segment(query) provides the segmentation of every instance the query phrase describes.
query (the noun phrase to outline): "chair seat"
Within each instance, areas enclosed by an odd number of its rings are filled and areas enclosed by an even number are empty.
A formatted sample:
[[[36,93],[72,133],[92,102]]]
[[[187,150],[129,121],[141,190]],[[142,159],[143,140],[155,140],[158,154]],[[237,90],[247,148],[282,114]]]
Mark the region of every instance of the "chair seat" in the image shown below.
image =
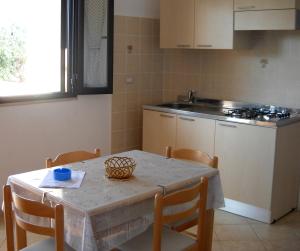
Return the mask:
[[[32,245],[20,250],[21,251],[55,251],[55,240],[52,238],[48,238],[50,239],[43,240],[33,244]],[[68,244],[65,243],[64,246],[64,251],[75,251],[75,250],[71,248]]]
[[[162,233],[161,251],[179,251],[184,250],[188,247],[194,244],[195,244],[195,240],[192,239],[188,237],[164,227]],[[124,251],[152,251],[153,231],[153,226],[151,226],[145,232],[131,240],[122,245],[123,246],[118,247],[119,250]]]

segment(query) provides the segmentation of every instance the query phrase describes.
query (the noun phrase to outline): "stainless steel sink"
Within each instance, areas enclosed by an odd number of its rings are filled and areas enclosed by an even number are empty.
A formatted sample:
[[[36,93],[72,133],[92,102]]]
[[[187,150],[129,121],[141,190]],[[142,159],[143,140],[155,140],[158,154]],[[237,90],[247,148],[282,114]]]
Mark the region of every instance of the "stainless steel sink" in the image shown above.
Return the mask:
[[[167,104],[162,104],[157,106],[162,107],[173,109],[184,109],[192,107],[193,106],[188,104],[174,103],[165,103]]]

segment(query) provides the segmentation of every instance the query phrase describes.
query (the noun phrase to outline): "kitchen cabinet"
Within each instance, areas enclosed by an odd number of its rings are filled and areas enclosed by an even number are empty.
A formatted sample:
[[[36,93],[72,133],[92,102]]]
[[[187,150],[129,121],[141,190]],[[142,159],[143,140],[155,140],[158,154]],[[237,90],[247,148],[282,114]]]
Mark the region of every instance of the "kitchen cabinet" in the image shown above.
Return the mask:
[[[284,0],[286,1],[278,0],[235,0],[234,7],[235,11],[234,16],[235,21],[234,30],[238,31],[257,30],[294,30],[299,28],[299,16],[300,0]]]
[[[215,126],[215,120],[200,118],[185,116],[177,115],[177,121],[176,144],[176,148],[183,148],[198,149],[212,156],[214,155],[214,148]]]
[[[165,155],[165,150],[167,146],[171,146],[175,148],[187,148],[200,150],[212,156],[214,155],[215,120],[185,116],[154,111],[144,110],[143,115],[143,150],[161,155]]]
[[[164,156],[165,152],[166,146],[170,146],[175,147],[176,135],[176,115],[168,113],[144,110],[143,117],[143,150],[146,151],[159,154]]]
[[[161,29],[160,30],[160,44],[161,48],[194,48],[194,27],[195,5],[195,0],[160,0],[160,6],[162,14],[160,20]]]
[[[259,208],[265,208],[269,209],[271,206],[271,200],[274,162],[276,134],[276,130],[272,128],[268,128],[224,122],[216,122],[215,154],[219,159],[219,168],[221,175],[223,190],[226,198],[237,201],[253,205]]]
[[[224,210],[244,216],[265,222],[270,223],[286,214],[296,207],[297,201],[299,166],[299,161],[297,157],[300,144],[300,123],[283,127],[275,128],[262,127],[242,124],[216,121],[215,148],[215,154],[219,159],[219,167],[224,194],[226,198]]]
[[[248,46],[247,40],[248,34],[238,34],[234,33],[233,14],[233,0],[160,0],[161,7],[160,12],[160,48],[183,48],[206,49],[230,49]]]
[[[257,10],[269,10],[282,9],[286,9],[299,8],[300,6],[300,1],[298,0],[235,0],[234,3],[234,10],[237,11]]]
[[[177,148],[185,148],[198,149],[219,158],[219,168],[225,199],[225,206],[223,210],[250,218],[269,223],[280,218],[297,207],[298,194],[300,179],[300,162],[298,157],[300,145],[300,122],[286,125],[272,127],[253,125],[189,116],[185,114],[175,114],[145,109],[144,114],[143,137],[143,150],[157,154],[164,155],[166,146],[171,146]]]
[[[232,0],[196,0],[195,31],[195,47],[199,49],[232,49],[234,45],[233,16],[233,4]]]

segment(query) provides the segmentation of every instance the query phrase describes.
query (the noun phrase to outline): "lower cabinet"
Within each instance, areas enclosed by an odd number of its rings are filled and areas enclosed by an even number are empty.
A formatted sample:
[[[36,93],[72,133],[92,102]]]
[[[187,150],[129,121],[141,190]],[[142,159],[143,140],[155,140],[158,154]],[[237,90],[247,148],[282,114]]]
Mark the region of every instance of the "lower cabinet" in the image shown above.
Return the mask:
[[[143,117],[143,150],[149,152],[156,153],[164,156],[165,152],[166,146],[170,146],[175,147],[176,137],[176,115],[168,113],[157,112],[155,111],[144,110]]]
[[[178,148],[186,148],[197,149],[219,158],[219,169],[225,200],[225,210],[240,215],[268,223],[281,217],[297,207],[300,166],[299,152],[300,146],[300,123],[276,128],[265,127],[222,121],[144,110],[143,143],[143,150],[154,153],[164,155],[166,146],[170,146]]]
[[[270,209],[271,207],[272,190],[274,163],[275,157],[276,135],[276,129],[218,121],[216,124],[215,147],[215,154],[219,159],[219,167],[224,194],[226,198],[252,205],[259,208]]]
[[[215,120],[199,118],[177,115],[177,123],[176,144],[176,148],[184,148],[197,149],[207,153],[211,156],[215,155],[214,154],[214,148],[215,126]]]
[[[166,147],[169,146],[176,148],[184,148],[197,149],[207,153],[212,157],[214,154],[215,120],[184,116],[154,111],[144,110],[143,117],[143,150],[146,151],[159,154],[164,155]]]

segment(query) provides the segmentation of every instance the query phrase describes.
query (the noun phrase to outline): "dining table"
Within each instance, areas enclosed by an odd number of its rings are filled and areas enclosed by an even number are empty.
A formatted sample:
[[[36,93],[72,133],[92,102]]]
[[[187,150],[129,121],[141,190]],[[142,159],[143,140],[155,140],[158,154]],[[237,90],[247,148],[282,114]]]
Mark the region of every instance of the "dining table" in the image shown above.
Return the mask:
[[[29,172],[9,176],[7,183],[11,185],[13,191],[18,194],[29,199],[41,201],[50,205],[62,204],[64,208],[64,218],[65,240],[74,250],[83,251],[110,250],[119,246],[147,230],[154,222],[154,198],[157,193],[167,194],[193,185],[199,182],[204,176],[209,178],[207,202],[206,231],[204,242],[207,251],[211,251],[213,230],[214,210],[224,206],[224,199],[219,172],[218,170],[202,164],[179,160],[137,150],[115,154],[66,165],[73,171],[81,171],[86,172],[80,188],[41,188],[40,185],[44,178],[56,168],[49,169],[45,168]],[[105,176],[105,161],[114,156],[133,158],[137,164],[132,177],[126,180],[110,179]],[[49,220],[27,215],[21,215],[29,221],[42,226],[51,224]]]

